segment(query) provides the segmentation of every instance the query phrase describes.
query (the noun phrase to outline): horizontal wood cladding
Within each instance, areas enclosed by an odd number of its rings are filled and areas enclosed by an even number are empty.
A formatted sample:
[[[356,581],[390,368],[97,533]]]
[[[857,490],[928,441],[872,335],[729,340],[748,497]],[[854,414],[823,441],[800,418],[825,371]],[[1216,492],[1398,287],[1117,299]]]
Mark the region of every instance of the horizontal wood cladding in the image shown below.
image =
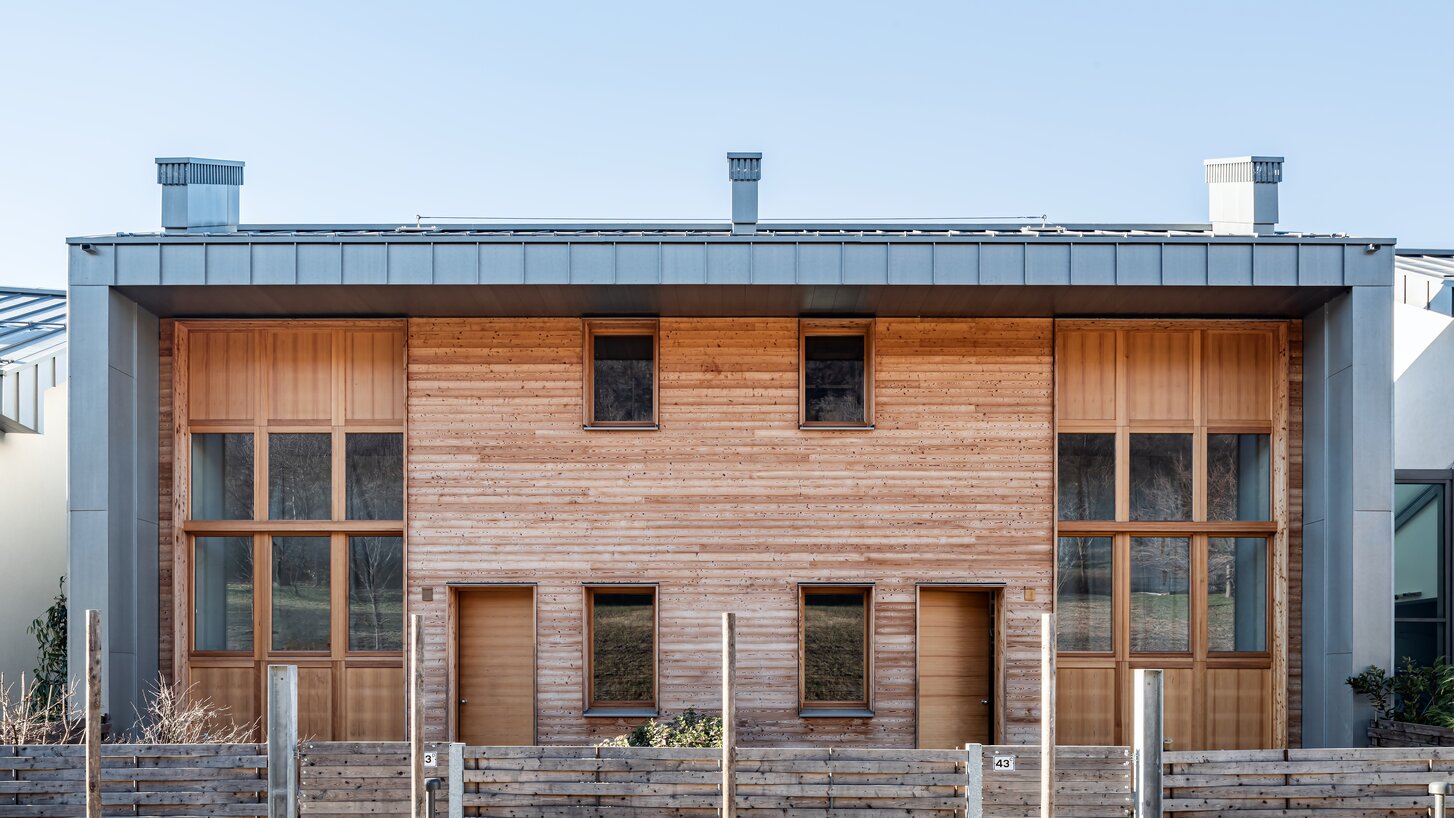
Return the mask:
[[[793,319],[661,319],[659,431],[582,430],[582,321],[570,319],[418,319],[409,321],[407,403],[408,604],[437,636],[427,646],[429,735],[446,737],[451,674],[444,636],[449,630],[447,583],[537,583],[538,739],[551,744],[594,742],[640,720],[583,717],[583,582],[658,582],[661,712],[718,708],[720,611],[737,611],[741,737],[747,743],[790,745],[837,742],[904,747],[914,744],[915,584],[929,582],[1002,582],[999,643],[1005,664],[998,738],[1015,744],[1034,741],[1038,722],[1038,615],[1051,607],[1053,500],[1052,321],[879,319],[873,327],[875,430],[798,429],[798,322]],[[796,648],[799,582],[873,583],[873,718],[799,718]]]

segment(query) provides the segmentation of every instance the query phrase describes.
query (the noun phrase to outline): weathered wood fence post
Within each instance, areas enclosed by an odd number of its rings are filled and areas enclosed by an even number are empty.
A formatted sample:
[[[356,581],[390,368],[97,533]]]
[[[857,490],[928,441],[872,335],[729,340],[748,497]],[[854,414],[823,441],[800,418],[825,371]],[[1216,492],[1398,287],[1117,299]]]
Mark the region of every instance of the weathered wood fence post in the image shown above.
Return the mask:
[[[410,617],[409,641],[408,684],[411,796],[411,818],[426,818],[427,796],[424,783],[424,731],[423,668],[424,645],[423,636],[423,616],[414,613]]]
[[[85,681],[85,766],[86,818],[102,818],[101,747],[103,725],[102,704],[102,646],[100,612],[95,609],[87,609],[85,613],[86,640],[85,645],[86,674]]]
[[[735,713],[735,678],[736,658],[735,635],[735,613],[724,612],[722,618],[722,718],[723,725],[722,752],[721,818],[735,818],[736,761],[735,752],[736,736]]]
[[[1041,768],[1041,818],[1054,818],[1056,775],[1055,769],[1056,735],[1055,725],[1056,627],[1054,613],[1044,613],[1041,617],[1041,734],[1040,738]]]
[[[966,818],[983,818],[983,745],[970,743],[965,745],[966,757],[966,775],[965,814]]]
[[[297,762],[298,730],[298,668],[292,665],[269,665],[268,671],[267,740],[268,770],[268,818],[297,818],[298,767]]]
[[[1162,818],[1163,727],[1163,714],[1164,688],[1163,671],[1159,669],[1134,669],[1133,674],[1133,749],[1136,761],[1135,776],[1136,808],[1135,815],[1139,818]]]

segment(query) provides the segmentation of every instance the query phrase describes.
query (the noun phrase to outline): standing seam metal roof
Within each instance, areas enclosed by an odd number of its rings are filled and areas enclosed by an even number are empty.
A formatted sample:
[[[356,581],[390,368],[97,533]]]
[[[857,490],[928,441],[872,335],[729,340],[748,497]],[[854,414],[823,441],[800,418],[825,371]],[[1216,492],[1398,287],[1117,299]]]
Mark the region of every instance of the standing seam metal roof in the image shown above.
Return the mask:
[[[64,291],[0,288],[0,367],[23,362],[49,353],[64,343],[66,330],[66,297]]]

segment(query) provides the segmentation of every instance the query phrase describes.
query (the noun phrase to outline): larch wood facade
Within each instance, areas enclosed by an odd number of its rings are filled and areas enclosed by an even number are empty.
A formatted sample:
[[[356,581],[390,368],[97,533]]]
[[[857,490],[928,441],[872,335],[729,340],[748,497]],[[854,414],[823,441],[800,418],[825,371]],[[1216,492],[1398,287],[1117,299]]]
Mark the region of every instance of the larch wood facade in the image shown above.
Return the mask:
[[[251,394],[257,429],[280,420],[348,427],[347,406],[368,406],[357,428],[404,428],[406,610],[425,615],[428,738],[458,737],[460,599],[470,586],[531,586],[535,602],[535,741],[547,744],[591,743],[626,731],[642,718],[586,716],[585,592],[589,584],[652,583],[657,591],[657,709],[664,715],[718,708],[720,611],[738,611],[740,739],[756,746],[847,742],[868,747],[916,744],[917,608],[921,588],[980,585],[994,602],[993,742],[1034,743],[1039,725],[1039,616],[1054,604],[1057,326],[1053,319],[876,319],[871,327],[873,429],[801,429],[800,322],[797,318],[663,318],[659,320],[657,429],[583,429],[585,323],[572,317],[515,319],[429,319],[368,323],[371,332],[399,333],[404,363],[396,378],[382,366],[362,382],[349,367],[355,357],[389,358],[336,323],[332,343],[330,400],[317,406]],[[221,699],[237,698],[239,715],[261,712],[261,691],[235,679],[211,689],[188,662],[186,476],[185,436],[195,423],[196,368],[189,369],[188,330],[221,322],[165,322],[162,334],[162,665]],[[799,584],[872,585],[870,717],[804,717],[799,713]],[[1280,622],[1262,686],[1268,744],[1296,741],[1298,700],[1298,600],[1301,409],[1299,325],[1284,321],[1279,332],[1287,457],[1282,461],[1277,584]],[[394,659],[351,660],[342,652],[327,660],[329,720],[315,728],[349,738],[398,739],[403,727],[379,711],[403,673]],[[348,699],[353,685],[379,702],[358,718],[378,735],[349,730]],[[1064,706],[1098,707],[1104,700],[1083,684],[1061,682]],[[1174,410],[1152,394],[1145,412]],[[304,357],[307,346],[282,346]],[[210,521],[193,531],[222,530]]]

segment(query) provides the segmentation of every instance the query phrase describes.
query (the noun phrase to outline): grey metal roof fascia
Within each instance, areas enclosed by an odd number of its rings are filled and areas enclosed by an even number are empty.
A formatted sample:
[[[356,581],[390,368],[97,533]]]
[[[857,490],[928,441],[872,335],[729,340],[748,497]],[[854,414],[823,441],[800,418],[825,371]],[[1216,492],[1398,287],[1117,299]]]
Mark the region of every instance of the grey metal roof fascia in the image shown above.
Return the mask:
[[[1405,248],[1396,246],[1394,251],[1396,256],[1413,256],[1448,257],[1454,257],[1454,249]]]
[[[623,235],[557,234],[553,235],[393,233],[387,234],[221,234],[196,235],[142,234],[67,237],[68,245],[98,244],[103,245],[314,244],[400,244],[579,243],[586,244],[643,243],[660,244],[693,243],[736,244],[867,243],[1068,244],[1269,244],[1394,245],[1397,239],[1382,237],[1286,234],[1264,235],[1109,234],[1007,233],[988,235],[973,233],[898,235],[825,234],[809,235]]]
[[[0,286],[0,296],[13,295],[38,296],[46,296],[64,299],[67,295],[65,290],[40,289]]]

